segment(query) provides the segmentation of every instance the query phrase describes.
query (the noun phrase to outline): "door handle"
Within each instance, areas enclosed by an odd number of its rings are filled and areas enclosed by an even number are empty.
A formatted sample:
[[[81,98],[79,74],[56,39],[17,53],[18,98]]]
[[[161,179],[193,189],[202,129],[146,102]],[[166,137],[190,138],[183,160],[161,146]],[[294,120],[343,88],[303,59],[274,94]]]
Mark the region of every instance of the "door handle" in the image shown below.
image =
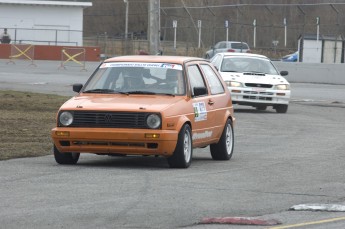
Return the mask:
[[[211,105],[215,104],[214,103],[214,101],[210,100],[209,100],[208,104]]]

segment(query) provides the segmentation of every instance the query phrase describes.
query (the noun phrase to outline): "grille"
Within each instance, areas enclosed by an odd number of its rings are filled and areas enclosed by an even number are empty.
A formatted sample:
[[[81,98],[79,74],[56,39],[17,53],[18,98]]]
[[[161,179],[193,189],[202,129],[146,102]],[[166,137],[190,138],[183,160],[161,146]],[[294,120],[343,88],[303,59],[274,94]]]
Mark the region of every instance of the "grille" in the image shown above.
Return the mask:
[[[265,84],[253,83],[246,83],[245,86],[250,87],[266,88],[272,88],[273,85],[269,84]]]
[[[244,91],[243,93],[247,94],[258,95],[258,94],[261,95],[271,95],[271,96],[275,94],[271,92],[264,92],[250,91]]]
[[[272,101],[272,98],[271,97],[267,97],[255,96],[243,96],[244,99],[257,100],[268,101]]]
[[[146,117],[152,113],[138,112],[96,112],[74,111],[74,122],[68,127],[83,127],[106,128],[133,128],[144,129],[148,128],[146,124]]]
[[[145,143],[126,142],[110,142],[92,141],[72,141],[73,145],[78,145],[83,146],[87,145],[100,146],[117,146],[134,147],[145,147]]]
[[[242,97],[245,99],[255,100],[266,101],[272,101],[272,97],[269,97],[270,96],[271,96],[275,93],[269,92],[265,92],[249,91],[244,91],[244,94],[247,94]],[[267,95],[268,97],[266,97]]]

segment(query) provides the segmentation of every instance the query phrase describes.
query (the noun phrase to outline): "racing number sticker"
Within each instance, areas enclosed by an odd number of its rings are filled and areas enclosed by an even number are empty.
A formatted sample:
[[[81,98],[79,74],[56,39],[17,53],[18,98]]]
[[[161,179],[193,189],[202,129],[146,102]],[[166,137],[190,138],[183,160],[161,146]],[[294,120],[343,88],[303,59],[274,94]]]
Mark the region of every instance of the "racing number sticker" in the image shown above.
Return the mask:
[[[207,112],[206,107],[204,102],[200,102],[196,103],[193,103],[195,118],[195,122],[200,121],[208,120],[207,119]]]

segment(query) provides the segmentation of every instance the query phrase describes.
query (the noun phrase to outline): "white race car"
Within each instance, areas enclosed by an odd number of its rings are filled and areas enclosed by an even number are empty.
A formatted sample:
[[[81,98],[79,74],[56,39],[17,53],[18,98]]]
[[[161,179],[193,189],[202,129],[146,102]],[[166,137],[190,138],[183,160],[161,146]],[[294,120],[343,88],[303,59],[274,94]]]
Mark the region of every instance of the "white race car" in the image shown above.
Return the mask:
[[[279,72],[269,58],[263,55],[244,53],[218,53],[210,60],[220,73],[223,79],[226,83],[231,94],[233,104],[252,106],[259,110],[266,110],[267,106],[272,106],[276,111],[278,113],[287,113],[291,92],[289,83],[283,76],[289,75],[287,71],[283,71]]]

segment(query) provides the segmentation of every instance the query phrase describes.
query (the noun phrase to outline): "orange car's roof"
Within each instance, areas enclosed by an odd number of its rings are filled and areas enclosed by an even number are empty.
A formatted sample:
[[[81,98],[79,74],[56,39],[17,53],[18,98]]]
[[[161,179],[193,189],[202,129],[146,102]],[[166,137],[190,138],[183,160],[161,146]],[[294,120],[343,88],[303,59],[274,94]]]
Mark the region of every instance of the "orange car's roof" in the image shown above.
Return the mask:
[[[182,64],[186,62],[194,60],[199,61],[207,61],[207,60],[200,58],[196,57],[178,56],[170,56],[150,55],[131,55],[129,56],[123,56],[113,57],[106,60],[103,62],[117,62],[121,61],[126,62],[156,62],[171,63]]]

